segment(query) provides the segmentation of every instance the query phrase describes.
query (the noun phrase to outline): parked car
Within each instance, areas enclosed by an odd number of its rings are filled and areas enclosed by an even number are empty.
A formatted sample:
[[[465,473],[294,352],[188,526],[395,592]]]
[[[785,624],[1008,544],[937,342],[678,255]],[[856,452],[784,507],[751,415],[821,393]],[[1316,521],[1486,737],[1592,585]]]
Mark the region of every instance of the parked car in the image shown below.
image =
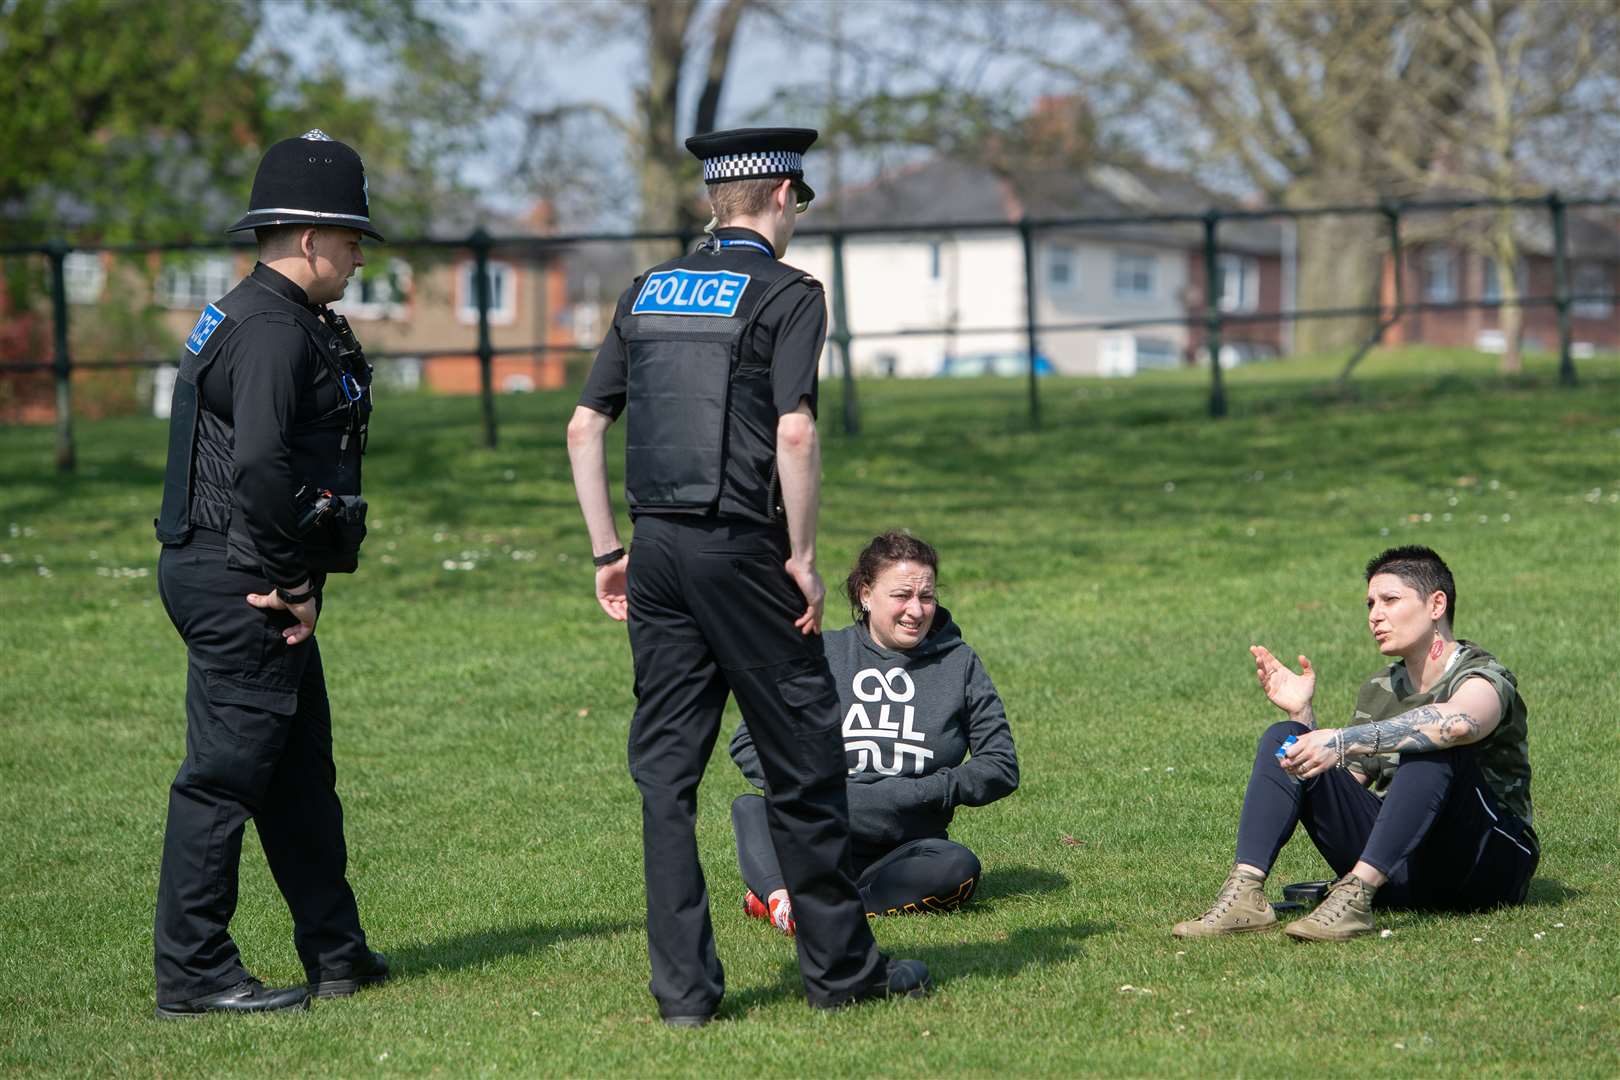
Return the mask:
[[[988,375],[1027,376],[1030,367],[1029,354],[1018,352],[989,352],[967,355],[947,355],[943,359],[935,377],[967,377]],[[1035,372],[1038,376],[1052,374],[1054,369],[1050,361],[1038,353],[1035,357]]]

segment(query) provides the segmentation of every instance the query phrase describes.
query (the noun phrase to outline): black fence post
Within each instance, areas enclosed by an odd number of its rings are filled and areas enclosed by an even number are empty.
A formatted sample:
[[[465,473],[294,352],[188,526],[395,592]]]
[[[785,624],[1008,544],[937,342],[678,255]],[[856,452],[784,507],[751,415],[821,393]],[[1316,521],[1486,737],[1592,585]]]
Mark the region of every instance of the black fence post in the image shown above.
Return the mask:
[[[1560,347],[1559,378],[1563,385],[1573,387],[1578,383],[1572,355],[1572,331],[1570,319],[1570,294],[1568,268],[1566,205],[1555,190],[1547,198],[1554,233],[1555,309],[1557,315]]]
[[[1036,277],[1033,232],[1029,219],[1026,214],[1020,218],[1018,226],[1021,239],[1026,283],[1026,339],[1028,354],[1028,389],[1030,424],[1034,427],[1040,427],[1041,420],[1037,373],[1038,350]]]
[[[1213,419],[1226,416],[1227,408],[1220,361],[1223,323],[1220,308],[1221,291],[1218,268],[1217,232],[1220,215],[1218,209],[1211,207],[1204,216],[1205,322],[1206,347],[1211,361],[1211,387],[1208,412]]]
[[[49,245],[47,252],[50,261],[53,317],[55,401],[57,441],[56,448],[56,467],[59,472],[73,472],[76,466],[76,452],[73,435],[71,409],[71,383],[72,367],[69,348],[68,311],[65,281],[65,258],[69,248],[58,239]]]
[[[844,235],[834,232],[831,237],[832,277],[832,297],[834,326],[833,339],[839,354],[842,392],[842,427],[846,436],[859,434],[859,420],[850,346],[852,336],[847,318],[844,248]]]
[[[474,255],[474,296],[478,310],[478,342],[477,353],[480,371],[480,386],[484,431],[484,446],[494,449],[497,445],[497,433],[493,391],[493,350],[490,337],[489,312],[491,304],[489,272],[489,256],[491,249],[491,238],[481,225],[468,239]]]

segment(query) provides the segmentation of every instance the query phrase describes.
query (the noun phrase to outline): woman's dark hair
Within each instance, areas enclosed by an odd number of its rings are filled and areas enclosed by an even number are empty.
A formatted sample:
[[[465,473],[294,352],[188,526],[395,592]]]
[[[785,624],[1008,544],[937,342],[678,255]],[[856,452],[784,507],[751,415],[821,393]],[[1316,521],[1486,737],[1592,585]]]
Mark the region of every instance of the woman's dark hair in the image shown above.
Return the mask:
[[[1366,581],[1381,573],[1394,574],[1426,600],[1435,591],[1443,592],[1446,600],[1445,618],[1455,627],[1456,590],[1452,573],[1438,554],[1427,546],[1411,545],[1387,549],[1368,562],[1366,569]]]
[[[852,618],[863,622],[866,614],[861,608],[860,597],[862,589],[872,585],[884,569],[898,562],[907,561],[926,566],[934,572],[937,584],[938,572],[938,555],[934,548],[926,542],[904,531],[890,530],[873,538],[860,553],[845,583],[845,592],[851,604]]]

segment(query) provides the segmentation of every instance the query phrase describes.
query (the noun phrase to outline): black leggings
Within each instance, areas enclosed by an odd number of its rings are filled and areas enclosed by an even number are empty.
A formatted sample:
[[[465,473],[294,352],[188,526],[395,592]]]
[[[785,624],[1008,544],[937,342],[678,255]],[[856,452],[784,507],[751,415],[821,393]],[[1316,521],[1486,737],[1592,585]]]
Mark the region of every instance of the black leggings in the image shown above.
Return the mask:
[[[981,863],[970,849],[947,839],[923,838],[906,842],[869,860],[857,849],[854,854],[858,891],[869,916],[907,913],[956,911],[971,897],[982,874]],[[732,803],[732,817],[741,874],[747,887],[763,900],[785,886],[766,822],[766,800],[756,795],[742,795]]]
[[[1478,769],[1473,748],[1463,747],[1429,753],[1401,755],[1399,767],[1383,799],[1363,787],[1346,770],[1330,769],[1300,784],[1281,768],[1274,754],[1288,736],[1305,734],[1305,725],[1286,720],[1270,726],[1259,741],[1238,829],[1236,861],[1267,871],[1299,822],[1337,875],[1344,875],[1361,859],[1390,878],[1376,895],[1380,905],[1411,908],[1472,909],[1522,902],[1540,857],[1534,832],[1498,802]]]

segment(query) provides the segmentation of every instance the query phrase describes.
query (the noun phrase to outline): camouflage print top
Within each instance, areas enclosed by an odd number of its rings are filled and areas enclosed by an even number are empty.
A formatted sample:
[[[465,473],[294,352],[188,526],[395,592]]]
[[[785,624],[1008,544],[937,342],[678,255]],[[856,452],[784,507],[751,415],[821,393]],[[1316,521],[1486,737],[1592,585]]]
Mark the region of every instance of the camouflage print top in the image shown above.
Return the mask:
[[[1500,802],[1528,824],[1532,823],[1527,717],[1527,709],[1517,689],[1516,678],[1490,654],[1471,642],[1459,640],[1457,653],[1438,683],[1427,692],[1420,692],[1408,677],[1404,661],[1398,660],[1362,685],[1356,701],[1354,724],[1386,720],[1418,707],[1448,701],[1465,680],[1477,677],[1487,679],[1500,697],[1502,715],[1496,730],[1474,745],[1480,770]],[[1398,764],[1398,754],[1359,755],[1347,762],[1371,778],[1373,790],[1381,794],[1386,790]]]

